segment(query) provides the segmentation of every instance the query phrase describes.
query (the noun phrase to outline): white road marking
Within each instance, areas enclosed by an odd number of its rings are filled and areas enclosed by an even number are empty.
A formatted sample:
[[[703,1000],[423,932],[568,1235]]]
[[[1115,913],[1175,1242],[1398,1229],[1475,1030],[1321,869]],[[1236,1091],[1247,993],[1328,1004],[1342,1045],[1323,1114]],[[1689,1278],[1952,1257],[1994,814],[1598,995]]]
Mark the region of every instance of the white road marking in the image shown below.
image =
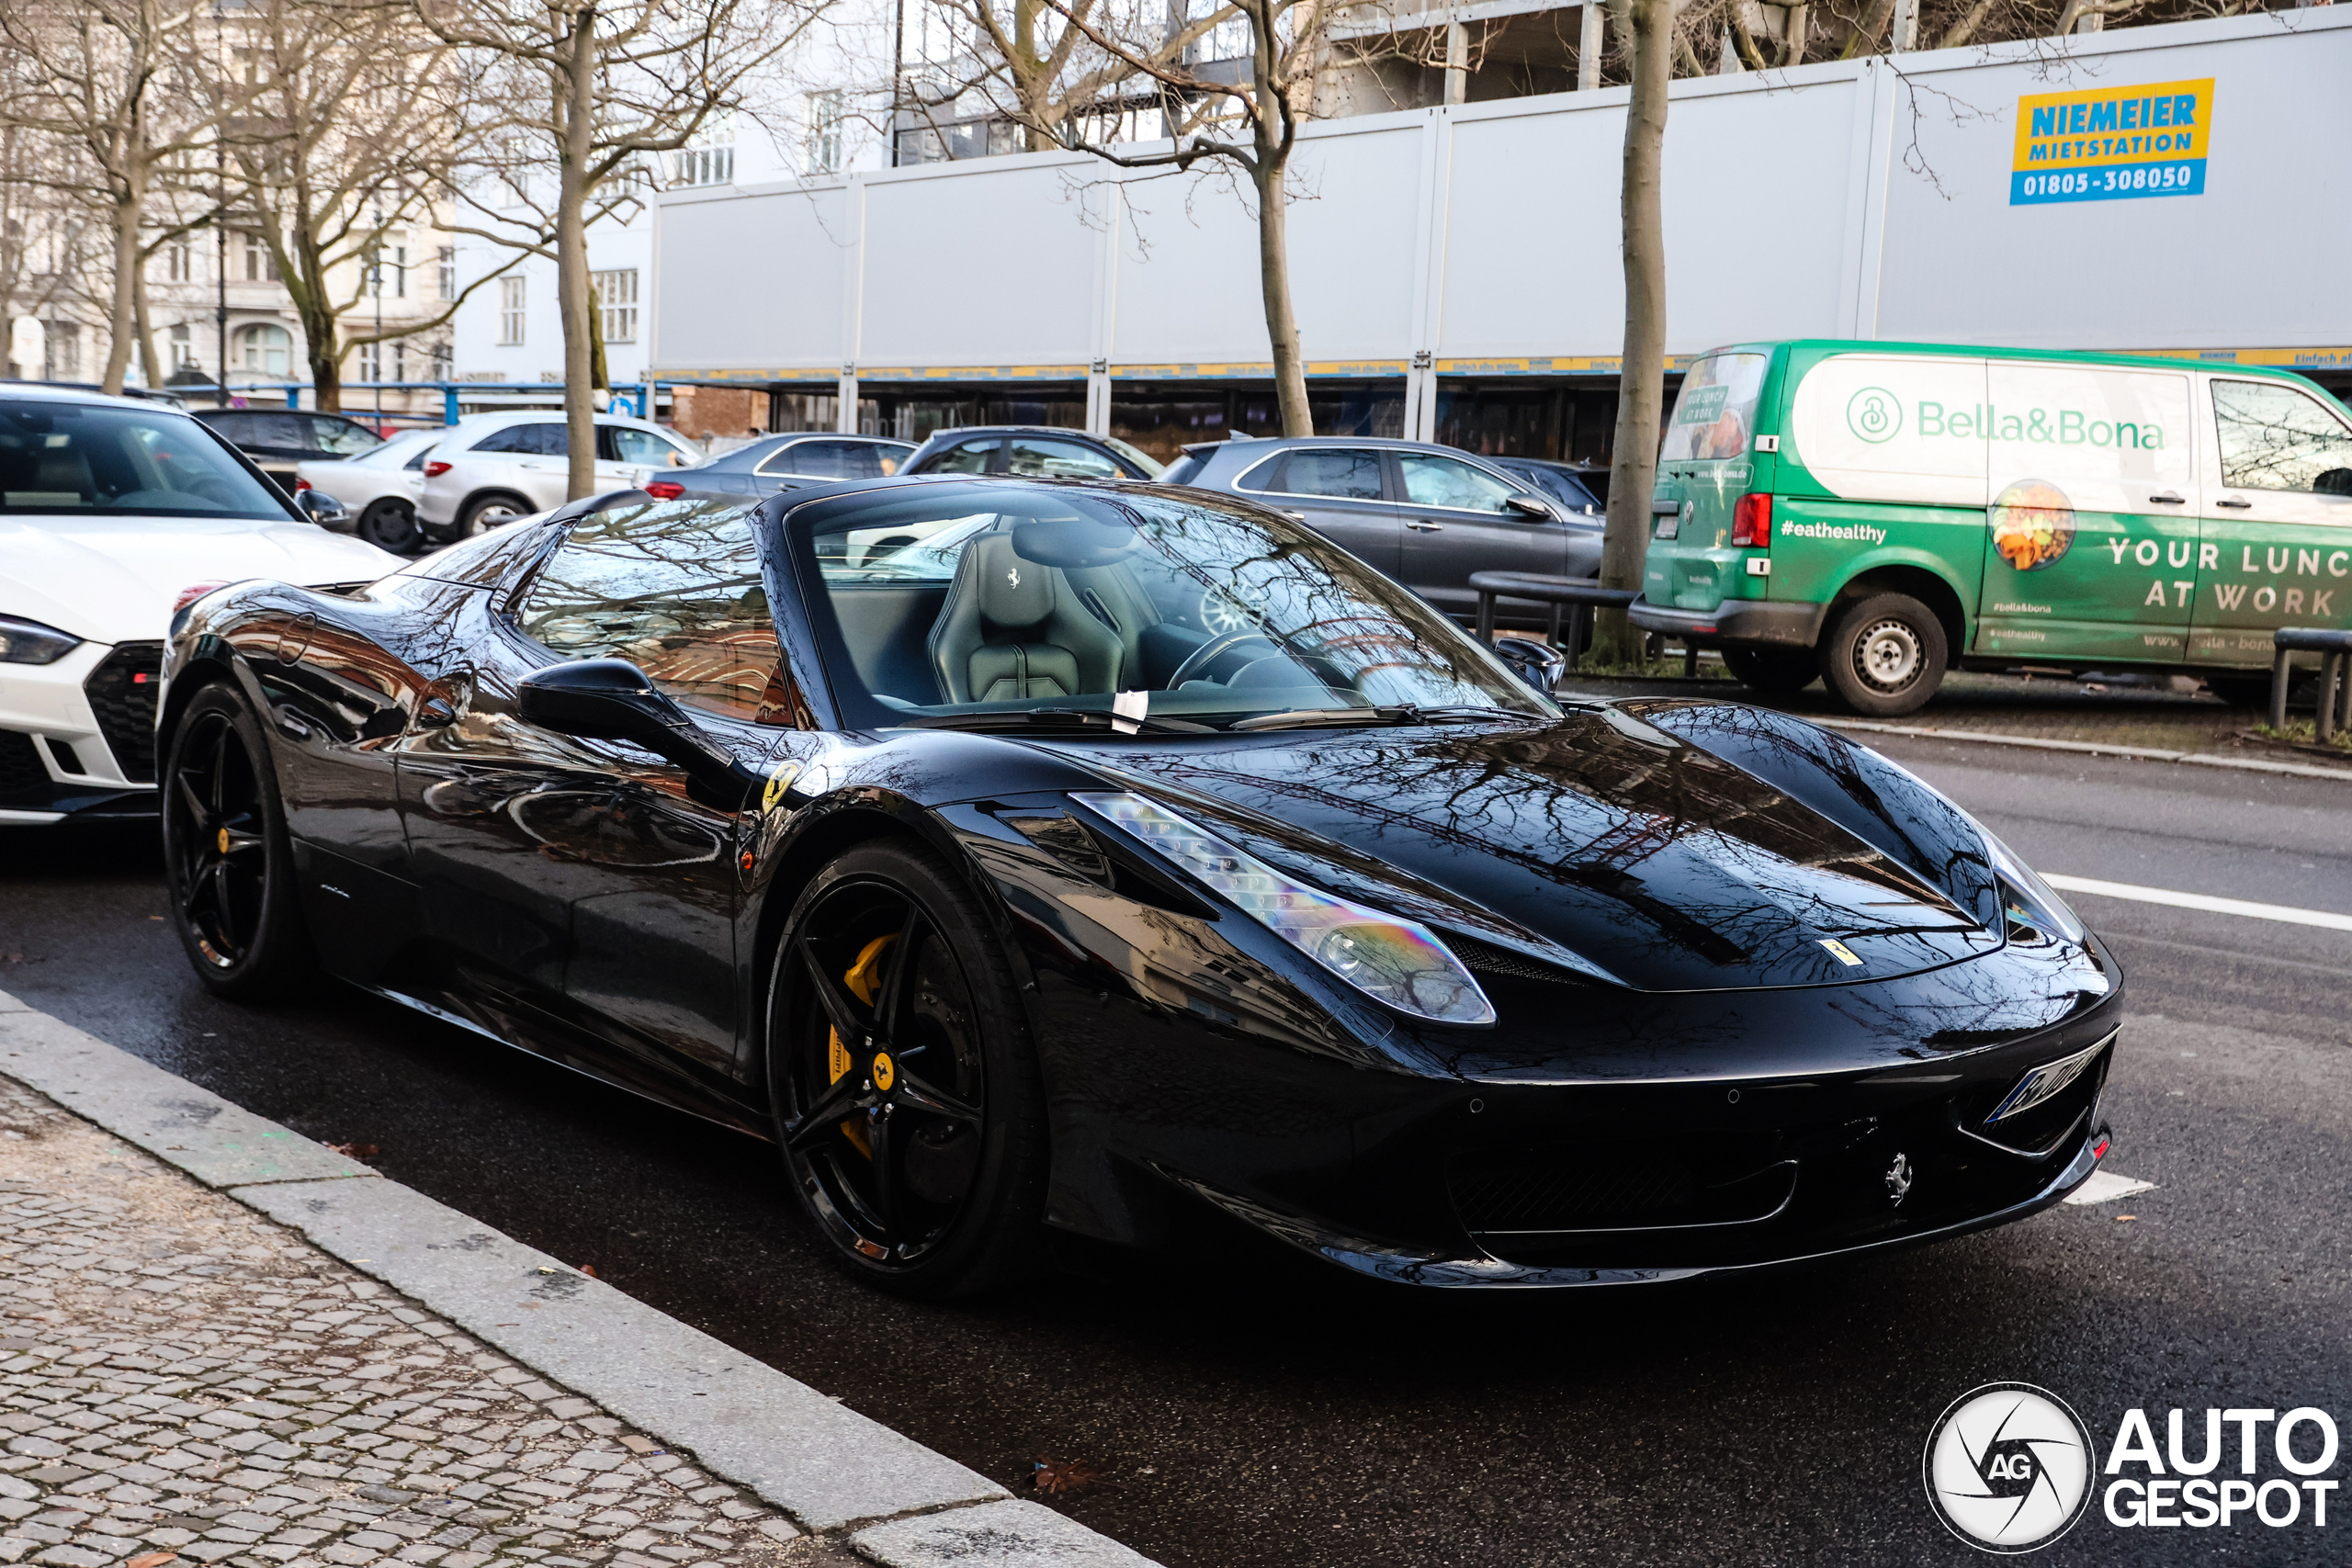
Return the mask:
[[[2352,931],[2352,915],[2313,910],[2053,874],[2042,873],[2043,880],[2058,890],[2344,931]]]
[[[2136,1195],[2154,1189],[2155,1183],[2127,1178],[2100,1169],[2096,1172],[2078,1189],[2064,1200],[2065,1204],[2083,1206],[2110,1201]]]

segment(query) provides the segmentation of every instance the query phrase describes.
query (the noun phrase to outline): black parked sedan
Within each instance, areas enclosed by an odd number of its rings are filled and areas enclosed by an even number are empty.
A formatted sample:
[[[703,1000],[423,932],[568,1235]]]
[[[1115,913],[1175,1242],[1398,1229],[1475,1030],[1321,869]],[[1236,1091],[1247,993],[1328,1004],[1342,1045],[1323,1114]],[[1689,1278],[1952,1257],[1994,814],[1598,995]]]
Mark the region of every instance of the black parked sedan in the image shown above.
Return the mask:
[[[256,466],[291,494],[296,484],[296,466],[304,461],[354,457],[382,445],[382,437],[370,427],[342,415],[286,410],[197,408],[188,411],[253,458]]]
[[[761,499],[778,492],[838,480],[885,478],[898,473],[916,448],[914,444],[887,438],[801,431],[762,437],[698,466],[670,473],[647,484],[648,493],[656,499]]]
[[[1508,570],[1556,576],[1590,577],[1598,573],[1605,518],[1555,500],[1544,485],[1455,449],[1426,444],[1354,437],[1287,437],[1193,445],[1167,473],[1164,479],[1261,501],[1306,524],[1465,624],[1476,616],[1477,594],[1467,580],[1477,570]],[[1533,626],[1544,621],[1506,602],[1505,625]]]
[[[1048,1228],[1144,1245],[1239,1222],[1367,1275],[1429,1285],[1567,1285],[1657,1280],[1946,1236],[2031,1214],[2086,1180],[2108,1147],[2098,1103],[2123,1001],[2114,961],[2046,886],[1959,808],[1876,754],[1786,715],[1673,698],[1562,705],[1419,601],[1269,507],[1147,483],[897,479],[800,491],[746,508],[619,494],[477,537],[344,593],[249,582],[214,592],[176,618],[160,723],[173,909],[197,975],[222,995],[254,998],[314,969],[778,1145],[799,1201],[851,1269],[908,1292],[972,1290],[1032,1268]]]

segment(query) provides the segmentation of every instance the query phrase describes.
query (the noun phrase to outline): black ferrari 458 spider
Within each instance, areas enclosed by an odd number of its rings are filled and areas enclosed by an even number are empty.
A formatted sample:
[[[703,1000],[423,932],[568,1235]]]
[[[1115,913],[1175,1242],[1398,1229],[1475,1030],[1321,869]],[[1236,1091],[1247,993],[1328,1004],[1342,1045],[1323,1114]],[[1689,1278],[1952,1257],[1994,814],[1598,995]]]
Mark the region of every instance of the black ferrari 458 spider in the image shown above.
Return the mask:
[[[177,615],[160,715],[168,856],[181,934],[207,986],[252,997],[316,971],[779,1145],[799,1200],[851,1267],[903,1291],[974,1290],[1029,1267],[1050,1227],[1138,1245],[1246,1224],[1364,1274],[1428,1285],[1564,1285],[1651,1280],[1945,1236],[2031,1214],[2085,1180],[2107,1148],[2098,1106],[2121,1003],[2114,960],[2043,884],[1966,815],[1895,764],[1793,717],[1708,701],[1558,702],[1396,584],[1273,511],[1152,484],[919,479],[834,485],[745,505],[607,496],[469,540],[374,583],[323,592],[253,581],[213,592]]]

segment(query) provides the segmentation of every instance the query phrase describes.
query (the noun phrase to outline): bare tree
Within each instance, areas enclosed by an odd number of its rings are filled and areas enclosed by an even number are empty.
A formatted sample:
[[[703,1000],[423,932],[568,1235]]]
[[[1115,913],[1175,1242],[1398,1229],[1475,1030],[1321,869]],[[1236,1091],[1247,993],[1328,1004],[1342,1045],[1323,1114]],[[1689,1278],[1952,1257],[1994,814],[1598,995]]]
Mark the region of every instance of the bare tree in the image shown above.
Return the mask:
[[[87,184],[76,188],[59,179],[51,188],[74,190],[103,206],[112,238],[112,290],[107,313],[111,342],[101,385],[110,393],[121,390],[141,314],[143,241],[151,196],[174,164],[209,138],[215,113],[240,108],[255,88],[215,96],[194,90],[205,73],[199,22],[212,11],[212,0],[11,0],[0,7],[0,43],[12,56],[12,89],[0,107],[0,120],[71,148],[85,167]]]
[[[565,350],[565,402],[569,436],[569,494],[579,499],[594,486],[593,301],[586,236],[595,213],[619,210],[635,199],[633,180],[649,159],[685,148],[719,116],[760,107],[761,72],[819,16],[826,0],[416,0],[417,14],[435,37],[478,58],[477,81],[492,90],[477,107],[469,130],[496,149],[476,170],[523,195],[534,174],[553,170],[553,199],[520,221],[469,197],[482,222],[458,225],[460,231],[556,260]]]

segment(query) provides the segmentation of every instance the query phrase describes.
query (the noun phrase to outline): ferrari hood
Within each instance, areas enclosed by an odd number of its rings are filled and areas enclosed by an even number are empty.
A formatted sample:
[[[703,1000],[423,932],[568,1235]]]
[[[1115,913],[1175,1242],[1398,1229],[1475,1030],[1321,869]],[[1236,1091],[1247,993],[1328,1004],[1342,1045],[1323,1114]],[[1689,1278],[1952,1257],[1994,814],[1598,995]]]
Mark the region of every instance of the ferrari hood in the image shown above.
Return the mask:
[[[1535,955],[1573,956],[1620,983],[1645,990],[1698,990],[1849,983],[1917,972],[1998,949],[2005,938],[1927,879],[1758,775],[1623,710],[1578,711],[1544,728],[1305,731],[1141,751],[1089,750],[1088,763],[1120,774],[1261,856],[1347,895]]]
[[[0,612],[29,618],[97,643],[164,638],[174,602],[180,590],[193,583],[260,578],[304,586],[376,580],[400,568],[401,560],[365,543],[295,521],[158,519],[133,517],[12,517],[0,519]]]

